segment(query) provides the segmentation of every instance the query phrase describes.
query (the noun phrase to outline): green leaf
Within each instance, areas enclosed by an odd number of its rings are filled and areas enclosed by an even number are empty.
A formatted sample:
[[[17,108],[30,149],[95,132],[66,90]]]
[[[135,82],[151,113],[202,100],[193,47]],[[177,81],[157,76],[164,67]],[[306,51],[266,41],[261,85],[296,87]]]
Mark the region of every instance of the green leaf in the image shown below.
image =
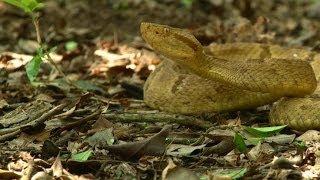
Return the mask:
[[[233,179],[239,179],[243,177],[247,171],[247,169],[245,168],[240,168],[242,169],[238,169],[226,170],[224,171],[219,173],[219,175],[222,175],[231,177]]]
[[[251,134],[254,135],[258,137],[268,137],[275,134],[279,133],[280,131],[286,127],[286,125],[282,125],[282,126],[263,127],[245,127],[245,130]]]
[[[21,1],[25,8],[26,7],[29,11],[30,12],[34,12],[34,11],[43,7],[43,4],[38,2],[37,0],[21,0]]]
[[[22,9],[24,9],[23,5],[22,4],[19,0],[5,0],[3,1],[9,4],[13,5]]]
[[[33,82],[38,74],[40,69],[40,66],[42,62],[42,58],[44,57],[43,50],[44,49],[40,48],[37,51],[37,53],[32,59],[26,66],[26,71],[28,78],[31,81],[29,82]]]
[[[77,49],[78,47],[78,43],[74,41],[68,41],[65,45],[65,49],[68,51],[73,51]]]
[[[34,11],[43,7],[43,3],[40,3],[36,0],[5,0],[3,1],[9,4],[13,5],[24,10],[25,12],[29,13],[34,12]]]
[[[71,159],[76,161],[81,162],[87,161],[92,154],[93,152],[92,150],[88,150],[80,153],[73,154],[71,155]]]
[[[295,140],[294,139],[293,144],[299,148],[300,149],[307,149],[307,146],[305,142],[303,141]]]
[[[180,1],[186,8],[190,9],[191,8],[194,1],[195,0],[180,0]]]
[[[243,137],[238,133],[236,133],[234,139],[234,143],[236,147],[236,149],[237,149],[242,153],[243,153],[247,152],[247,148]]]

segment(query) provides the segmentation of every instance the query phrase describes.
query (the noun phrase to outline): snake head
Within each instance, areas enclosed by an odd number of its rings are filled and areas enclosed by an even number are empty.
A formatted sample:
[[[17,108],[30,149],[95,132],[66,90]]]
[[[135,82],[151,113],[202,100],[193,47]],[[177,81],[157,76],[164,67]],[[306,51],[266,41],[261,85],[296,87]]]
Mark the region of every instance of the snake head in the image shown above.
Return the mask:
[[[181,61],[178,63],[183,64],[188,63],[188,59],[189,60],[193,59],[198,56],[197,53],[202,53],[203,49],[201,45],[197,40],[191,33],[186,30],[181,29],[177,28],[173,28],[169,26],[152,23],[142,22],[140,28],[141,34],[143,38],[153,49],[166,57],[175,61]]]

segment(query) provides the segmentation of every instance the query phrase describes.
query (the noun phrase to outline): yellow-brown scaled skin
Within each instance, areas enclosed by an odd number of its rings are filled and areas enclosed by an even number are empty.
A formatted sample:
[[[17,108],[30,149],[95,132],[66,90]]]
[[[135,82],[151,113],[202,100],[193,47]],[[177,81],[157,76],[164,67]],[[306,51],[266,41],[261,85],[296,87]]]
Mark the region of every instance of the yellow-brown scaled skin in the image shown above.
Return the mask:
[[[141,34],[145,41],[158,52],[171,60],[165,60],[151,75],[147,81],[144,88],[144,99],[149,106],[166,111],[177,113],[190,114],[200,114],[206,112],[228,111],[231,110],[246,109],[259,106],[273,102],[282,97],[303,97],[313,93],[317,86],[317,83],[314,72],[309,62],[316,62],[313,58],[320,57],[309,51],[298,49],[288,49],[273,45],[260,44],[254,43],[238,43],[219,45],[214,45],[207,47],[202,47],[201,45],[192,34],[185,30],[151,23],[141,23]],[[303,123],[296,123],[297,119],[292,118],[288,120],[286,114],[290,113],[290,108],[286,108],[286,112],[280,112],[273,109],[271,119],[274,124],[288,124],[294,128],[299,128],[308,129],[312,127],[320,128],[320,121],[305,115],[299,114],[299,117],[304,117],[312,121],[307,121],[309,125],[303,125]],[[319,113],[318,118],[320,115],[320,107],[318,107]],[[295,111],[299,111],[292,107]]]

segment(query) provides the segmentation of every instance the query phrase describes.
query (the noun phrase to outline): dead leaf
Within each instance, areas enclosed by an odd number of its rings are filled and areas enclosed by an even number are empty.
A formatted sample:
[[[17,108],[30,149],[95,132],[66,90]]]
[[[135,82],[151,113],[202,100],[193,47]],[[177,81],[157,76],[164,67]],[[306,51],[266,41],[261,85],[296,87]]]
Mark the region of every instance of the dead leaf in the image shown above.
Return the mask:
[[[22,176],[20,175],[19,174],[8,170],[4,170],[0,169],[0,179],[4,179],[2,180],[9,179],[7,180],[12,179],[18,179]]]
[[[262,161],[268,159],[274,155],[275,151],[268,143],[259,143],[247,153],[249,158],[250,159],[254,161]]]
[[[51,168],[53,172],[53,176],[56,178],[58,178],[62,176],[63,174],[63,169],[62,164],[60,159],[60,155],[59,153],[55,160]]]
[[[192,180],[199,180],[200,178],[194,174],[195,173],[186,168],[176,166],[172,160],[170,159],[169,158],[167,167],[163,170],[162,175],[162,180],[187,180],[185,179]]]
[[[134,158],[138,158],[145,155],[160,155],[164,153],[166,148],[165,145],[165,140],[168,135],[171,128],[171,126],[167,125],[160,132],[156,134],[151,137],[141,141],[122,144],[110,146],[107,146],[106,149],[113,153],[118,154],[122,157],[126,159]]]
[[[298,137],[297,140],[304,141],[320,141],[320,132],[316,130],[309,130],[307,131],[303,134]]]
[[[44,141],[41,151],[41,154],[43,158],[49,158],[55,156],[57,156],[59,153],[60,152],[60,148],[58,147],[52,142],[48,140]]]
[[[206,144],[195,146],[186,145],[178,144],[171,144],[168,146],[167,153],[165,154],[173,156],[187,156],[199,154],[203,151],[203,149],[206,145]]]
[[[5,99],[0,99],[0,110],[4,108],[5,107],[9,106],[9,105]]]
[[[54,177],[43,171],[40,171],[36,173],[36,175],[35,173],[31,179],[32,180],[41,180],[39,179],[44,180],[50,180],[54,179]]]
[[[279,144],[289,144],[293,142],[296,136],[295,134],[288,135],[286,134],[280,134],[278,135],[265,138],[265,141],[271,143],[269,142],[273,142]]]
[[[137,171],[133,166],[128,163],[124,162],[125,163],[121,163],[116,170],[116,171],[126,175],[127,176],[129,176],[130,174],[131,178],[130,179],[134,177],[136,177],[138,172]]]
[[[102,147],[106,146],[110,145],[109,146],[113,144],[115,140],[113,135],[113,131],[112,128],[108,128],[97,132],[93,135],[89,137],[84,141],[87,142],[93,147],[97,147],[101,146]]]

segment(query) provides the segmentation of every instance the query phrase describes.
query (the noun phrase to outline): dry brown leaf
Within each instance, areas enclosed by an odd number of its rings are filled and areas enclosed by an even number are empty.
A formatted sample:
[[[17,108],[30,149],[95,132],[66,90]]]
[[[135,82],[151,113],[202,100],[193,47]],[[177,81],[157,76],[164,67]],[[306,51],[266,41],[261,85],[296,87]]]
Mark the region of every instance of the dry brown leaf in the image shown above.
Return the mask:
[[[166,148],[165,145],[165,140],[168,135],[171,128],[171,126],[167,125],[158,133],[149,138],[137,142],[133,142],[122,144],[110,146],[108,146],[105,148],[111,152],[118,154],[125,159],[136,158],[143,157],[141,156],[148,155],[160,155],[164,153]]]

